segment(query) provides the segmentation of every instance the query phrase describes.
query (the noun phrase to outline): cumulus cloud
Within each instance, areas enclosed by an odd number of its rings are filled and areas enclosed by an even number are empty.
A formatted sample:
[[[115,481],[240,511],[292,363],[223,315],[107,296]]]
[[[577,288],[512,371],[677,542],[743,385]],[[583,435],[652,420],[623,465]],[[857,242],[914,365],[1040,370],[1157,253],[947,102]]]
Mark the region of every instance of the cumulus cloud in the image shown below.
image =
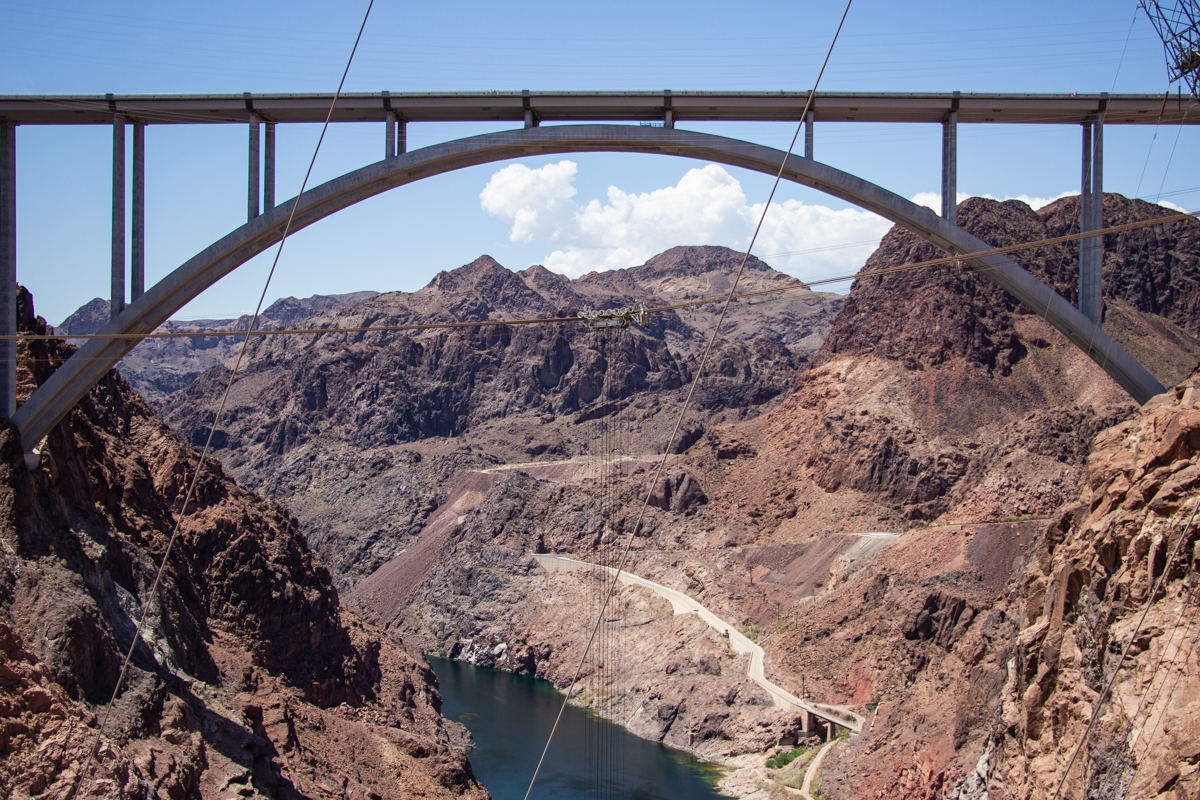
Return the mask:
[[[1000,198],[987,194],[981,194],[976,196],[994,200],[1006,200],[1015,199],[1025,203],[1035,210],[1039,209],[1061,198],[1079,194],[1079,191],[1066,191],[1049,198],[1036,197],[1025,194]],[[921,192],[910,198],[913,202],[930,208],[937,213],[941,214],[941,194],[937,192]],[[962,192],[957,192],[957,202],[960,203],[974,195]]]
[[[479,196],[484,210],[511,225],[510,240],[528,242],[538,239],[556,247],[542,261],[548,268],[575,277],[590,271],[636,266],[672,246],[716,244],[737,248],[747,246],[763,204],[749,204],[739,181],[718,164],[690,169],[677,184],[646,193],[630,193],[611,185],[604,202],[595,198],[582,205],[574,200],[577,164],[566,160],[534,169],[516,163],[495,172]],[[838,210],[793,200],[771,206],[754,252],[783,271],[808,279],[833,273],[856,271],[891,224],[873,213],[852,209]]]

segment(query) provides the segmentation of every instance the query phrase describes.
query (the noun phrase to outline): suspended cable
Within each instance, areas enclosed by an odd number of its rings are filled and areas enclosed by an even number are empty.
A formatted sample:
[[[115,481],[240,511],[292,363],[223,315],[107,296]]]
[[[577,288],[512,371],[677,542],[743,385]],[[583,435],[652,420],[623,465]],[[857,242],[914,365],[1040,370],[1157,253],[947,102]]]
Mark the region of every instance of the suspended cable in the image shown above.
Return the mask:
[[[1068,234],[1015,245],[942,257],[919,262],[788,284],[724,296],[710,297],[647,308],[646,313],[657,313],[719,303],[727,299],[736,300],[836,283],[904,272],[1017,252],[1191,219],[1200,215],[1200,211],[1186,212],[1079,233]],[[234,336],[320,335],[346,333],[393,332],[582,322],[583,316],[492,320],[367,326],[290,328],[267,330],[248,330],[216,330],[192,332],[109,333],[85,334],[34,334],[22,333],[0,336],[0,339],[15,339],[28,341],[58,339],[115,339],[204,338]]]
[[[647,492],[636,521],[630,531],[603,601],[573,679],[568,685],[562,704],[524,798],[528,800],[553,739],[573,686],[602,621],[603,613],[618,581],[633,542],[670,454],[672,447],[697,386],[704,373],[707,362],[733,299],[747,262],[779,184],[806,117],[853,0],[848,0],[820,70],[811,90],[792,139],[781,163],[771,191],[764,206],[755,230],[730,289],[720,316],[699,364],[694,378]]]
[[[91,780],[90,769],[97,753],[113,707],[126,677],[135,649],[142,636],[151,604],[157,596],[174,545],[178,538],[182,521],[187,515],[187,507],[193,495],[234,382],[254,327],[260,314],[270,282],[285,244],[301,198],[305,190],[335,107],[365,28],[374,0],[370,0],[332,102],[299,193],[296,197],[267,278],[220,404],[173,527],[172,532],[136,628],[112,694],[107,704],[93,744],[89,749],[84,767],[79,774],[80,779],[73,783],[67,800],[73,800],[83,779]]]

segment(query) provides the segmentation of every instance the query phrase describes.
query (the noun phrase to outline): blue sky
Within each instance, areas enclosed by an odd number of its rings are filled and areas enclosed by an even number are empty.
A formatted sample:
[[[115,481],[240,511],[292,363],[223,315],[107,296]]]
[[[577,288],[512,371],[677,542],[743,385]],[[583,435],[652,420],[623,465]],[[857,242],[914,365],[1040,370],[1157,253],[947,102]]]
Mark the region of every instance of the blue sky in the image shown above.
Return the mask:
[[[289,241],[267,298],[360,290],[415,290],[436,274],[488,253],[514,270],[539,262],[567,272],[633,264],[672,244],[718,243],[744,246],[755,210],[769,192],[769,178],[697,162],[641,155],[588,154],[471,168],[389,192],[317,224]],[[842,9],[837,3],[509,3],[403,4],[377,0],[346,85],[349,91],[606,90],[802,90],[810,87]],[[263,2],[178,4],[50,1],[46,3],[0,2],[0,93],[141,93],[330,91],[335,88],[366,3]],[[856,0],[820,88],[832,91],[1160,92],[1168,88],[1161,43],[1134,2],[892,2]],[[91,297],[108,295],[111,128],[81,127],[18,129],[18,279],[34,291],[38,310],[54,324]],[[151,283],[245,221],[245,126],[151,126],[147,133],[147,276]],[[1078,189],[1080,133],[1076,126],[959,126],[959,190],[968,194],[1049,199]],[[754,251],[782,270],[808,278],[853,271],[886,225],[817,192],[785,185],[771,237]],[[816,127],[816,157],[911,198],[938,191],[939,127],[832,124]],[[1111,126],[1106,129],[1106,189],[1200,208],[1199,132]],[[312,181],[318,183],[381,158],[383,125],[335,125],[319,156]],[[181,316],[228,316],[253,309],[270,261],[260,256],[185,308]],[[317,126],[279,126],[277,197],[293,196],[319,133]],[[725,124],[700,128],[783,148],[793,132],[787,124]],[[409,125],[409,149],[490,130],[482,125]],[[836,250],[775,256],[844,244]]]

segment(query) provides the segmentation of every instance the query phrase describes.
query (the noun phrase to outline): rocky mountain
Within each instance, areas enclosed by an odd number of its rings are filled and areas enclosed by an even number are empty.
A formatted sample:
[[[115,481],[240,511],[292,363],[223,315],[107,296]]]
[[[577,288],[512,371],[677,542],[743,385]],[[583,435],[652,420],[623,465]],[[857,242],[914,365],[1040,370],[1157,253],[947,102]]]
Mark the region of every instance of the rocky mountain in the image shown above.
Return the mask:
[[[635,448],[650,453],[666,445],[670,409],[677,408],[717,312],[711,310],[653,315],[650,326],[601,335],[578,323],[410,333],[329,334],[255,340],[229,401],[225,422],[214,442],[219,456],[239,481],[285,503],[300,519],[312,546],[334,562],[339,587],[345,592],[402,548],[444,496],[443,484],[457,469],[539,458],[568,458],[586,453],[585,422],[622,408]],[[308,327],[339,327],[570,316],[585,308],[620,308],[640,299],[653,307],[729,290],[719,272],[737,268],[741,256],[723,247],[677,248],[635,269],[592,275],[573,281],[537,266],[515,274],[486,256],[455,270],[441,273],[415,294],[391,293],[308,318]],[[789,389],[804,361],[832,322],[842,298],[801,289],[785,293],[768,307],[781,323],[772,334],[757,316],[765,305],[734,304],[730,315],[736,325],[714,353],[709,376],[701,386],[680,449],[696,440],[701,422],[729,414],[741,417],[756,414]],[[171,397],[161,409],[165,420],[196,444],[202,444],[229,377],[224,367],[214,367],[193,385]],[[796,283],[753,258],[747,267],[746,289]]]
[[[122,374],[135,390],[152,403],[190,384],[204,372],[236,354],[243,340],[235,335],[172,339],[146,339],[121,361]],[[258,329],[278,329],[288,327],[312,315],[332,311],[344,305],[366,301],[379,294],[371,290],[338,295],[316,295],[302,299],[290,297],[280,299],[263,311],[259,318]],[[110,303],[102,298],[95,298],[69,316],[53,330],[67,338],[98,333],[110,320]],[[246,330],[251,322],[248,314],[234,319],[169,320],[157,331],[181,333],[216,330]]]
[[[1161,316],[1195,336],[1200,333],[1200,222],[1194,219],[1104,236],[1103,294],[1106,301],[1118,301],[1139,311]],[[1166,216],[1175,213],[1172,209],[1111,193],[1104,195],[1104,224],[1114,226]],[[1079,232],[1079,197],[1073,196],[1054,201],[1037,212],[1044,222],[1049,237]],[[1071,273],[1073,265],[1062,261],[1056,283],[1063,295],[1074,302],[1076,298],[1077,277]]]
[[[1200,534],[1194,524],[1200,481],[1200,371],[1170,391],[1151,400],[1133,418],[1096,436],[1079,499],[1060,508],[1038,541],[1013,597],[1011,614],[1020,626],[988,744],[988,777],[1017,795],[1049,795],[1066,772],[1068,788],[1078,796],[1188,797],[1200,790],[1200,679],[1198,673]],[[1096,708],[1099,723],[1074,768],[1067,774],[1069,754],[1080,745]],[[1111,699],[1102,703],[1109,682],[1113,683]]]
[[[110,373],[48,437],[37,469],[28,469],[15,427],[0,424],[0,741],[0,794],[6,797],[206,798],[227,797],[486,797],[464,756],[451,750],[433,674],[422,659],[342,607],[327,570],[315,561],[289,512],[232,482],[217,461],[200,462],[198,453],[158,421],[140,397],[115,373]],[[19,394],[26,398],[73,350],[56,339],[21,344]],[[118,684],[124,656],[144,615],[147,622],[111,716],[103,707]],[[25,292],[19,302],[22,331],[47,332]],[[187,516],[181,515],[185,489],[198,469],[202,474]],[[153,595],[156,573],[177,528],[160,590]],[[87,762],[102,720],[109,722],[89,767]]]
[[[866,721],[863,734],[826,750],[814,789],[822,798],[1047,797],[1105,682],[1119,665],[1118,696],[1072,777],[1074,796],[1123,796],[1111,787],[1128,776],[1142,797],[1194,794],[1192,661],[1194,531],[1180,551],[1193,561],[1165,563],[1191,509],[1193,372],[1200,357],[1188,292],[1197,255],[1194,222],[1128,233],[1106,245],[1105,328],[1176,392],[1139,410],[1103,372],[1036,315],[969,270],[948,266],[858,279],[845,301],[800,290],[736,305],[660,481],[651,481],[716,313],[712,309],[655,314],[650,328],[598,335],[579,326],[511,326],[483,331],[347,334],[257,340],[233,391],[214,452],[229,473],[287,507],[349,606],[399,640],[475,663],[570,682],[596,586],[586,573],[546,573],[531,554],[551,551],[602,560],[628,535],[647,495],[651,499],[627,569],[694,597],[731,624],[760,636],[769,678],[813,702],[853,707]],[[720,636],[640,588],[624,587],[604,630],[627,637],[625,679],[582,699],[602,714],[618,708],[633,731],[724,763],[729,792],[765,800],[799,787],[816,749],[776,770],[763,762],[797,737],[798,719],[770,710]],[[569,280],[536,266],[515,274],[487,257],[440,275],[419,292],[387,294],[312,316],[304,324],[329,327],[569,315],[585,306],[668,305],[725,291],[739,258],[719,248],[677,248],[633,269]],[[996,247],[1070,232],[1070,198],[1036,212],[1016,201],[970,200],[959,208],[959,223]],[[220,364],[162,404],[164,417],[189,440],[205,435],[229,375]],[[1014,259],[1072,298],[1077,249],[1060,245],[1019,252]],[[898,227],[886,236],[866,269],[914,263],[940,253]],[[1107,223],[1170,212],[1108,194]],[[1115,647],[1131,635],[1144,599],[1153,600],[1144,635],[1124,663]],[[783,284],[788,279],[751,259],[743,290]],[[1155,746],[1118,744],[1132,731]],[[1168,575],[1158,595],[1147,584],[1158,574]]]
[[[977,275],[951,267],[858,280],[821,349],[799,374],[790,393],[756,416],[712,421],[688,449],[672,461],[635,545],[628,569],[687,593],[737,624],[771,633],[767,669],[780,683],[819,702],[879,709],[869,733],[833,751],[822,767],[821,797],[978,797],[986,786],[999,793],[1000,743],[1019,741],[1029,760],[1005,743],[1005,766],[1038,796],[1061,761],[1054,746],[1026,743],[1019,731],[1002,727],[1014,702],[1034,703],[1026,683],[1012,683],[1028,627],[1038,619],[1023,589],[1046,567],[1047,522],[1078,499],[1093,448],[1142,414],[1102,371],[1040,319]],[[578,462],[547,454],[537,463],[500,468],[464,461],[441,506],[404,551],[357,585],[348,602],[393,631],[463,659],[565,681],[573,665],[569,647],[583,632],[572,613],[586,589],[576,578],[544,575],[528,552],[571,552],[587,560],[608,537],[593,478],[578,475]],[[725,703],[723,683],[739,665],[668,664],[684,639],[702,654],[704,637],[678,618],[647,623],[646,638],[667,649],[639,651],[637,673],[624,701],[671,722],[634,729],[733,766],[747,765],[727,784],[745,796],[766,797],[803,777],[794,767],[767,774],[744,754],[763,744],[743,726],[753,704]],[[1168,320],[1115,297],[1108,300],[1107,328],[1145,354],[1164,382],[1186,376],[1200,359],[1195,338]],[[1044,218],[1020,203],[973,200],[959,208],[959,219],[975,234],[997,246],[1048,236]],[[609,525],[617,539],[627,533],[645,492],[649,461],[623,462]],[[868,263],[868,269],[925,260],[938,253],[905,231],[895,229]],[[1017,254],[1022,265],[1056,285],[1065,282],[1072,251],[1047,248]],[[1047,689],[1025,713],[1058,715],[1057,695]],[[631,429],[639,412],[635,403],[627,412]]]

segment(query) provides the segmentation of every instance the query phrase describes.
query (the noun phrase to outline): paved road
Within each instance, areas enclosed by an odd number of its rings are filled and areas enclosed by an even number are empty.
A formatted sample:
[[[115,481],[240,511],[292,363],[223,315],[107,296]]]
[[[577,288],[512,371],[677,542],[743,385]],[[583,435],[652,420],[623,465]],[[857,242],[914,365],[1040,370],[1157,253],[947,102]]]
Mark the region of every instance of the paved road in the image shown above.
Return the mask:
[[[622,570],[618,579],[625,585],[638,585],[650,590],[670,601],[675,615],[693,613],[720,634],[728,633],[728,641],[736,653],[750,655],[748,677],[767,692],[778,707],[785,709],[802,709],[820,718],[860,733],[865,719],[844,706],[818,706],[795,697],[766,678],[764,672],[764,652],[760,646],[686,594]],[[563,556],[547,554],[533,554],[547,572],[567,572],[582,569],[602,569],[612,574],[617,572],[613,567],[603,567]]]

